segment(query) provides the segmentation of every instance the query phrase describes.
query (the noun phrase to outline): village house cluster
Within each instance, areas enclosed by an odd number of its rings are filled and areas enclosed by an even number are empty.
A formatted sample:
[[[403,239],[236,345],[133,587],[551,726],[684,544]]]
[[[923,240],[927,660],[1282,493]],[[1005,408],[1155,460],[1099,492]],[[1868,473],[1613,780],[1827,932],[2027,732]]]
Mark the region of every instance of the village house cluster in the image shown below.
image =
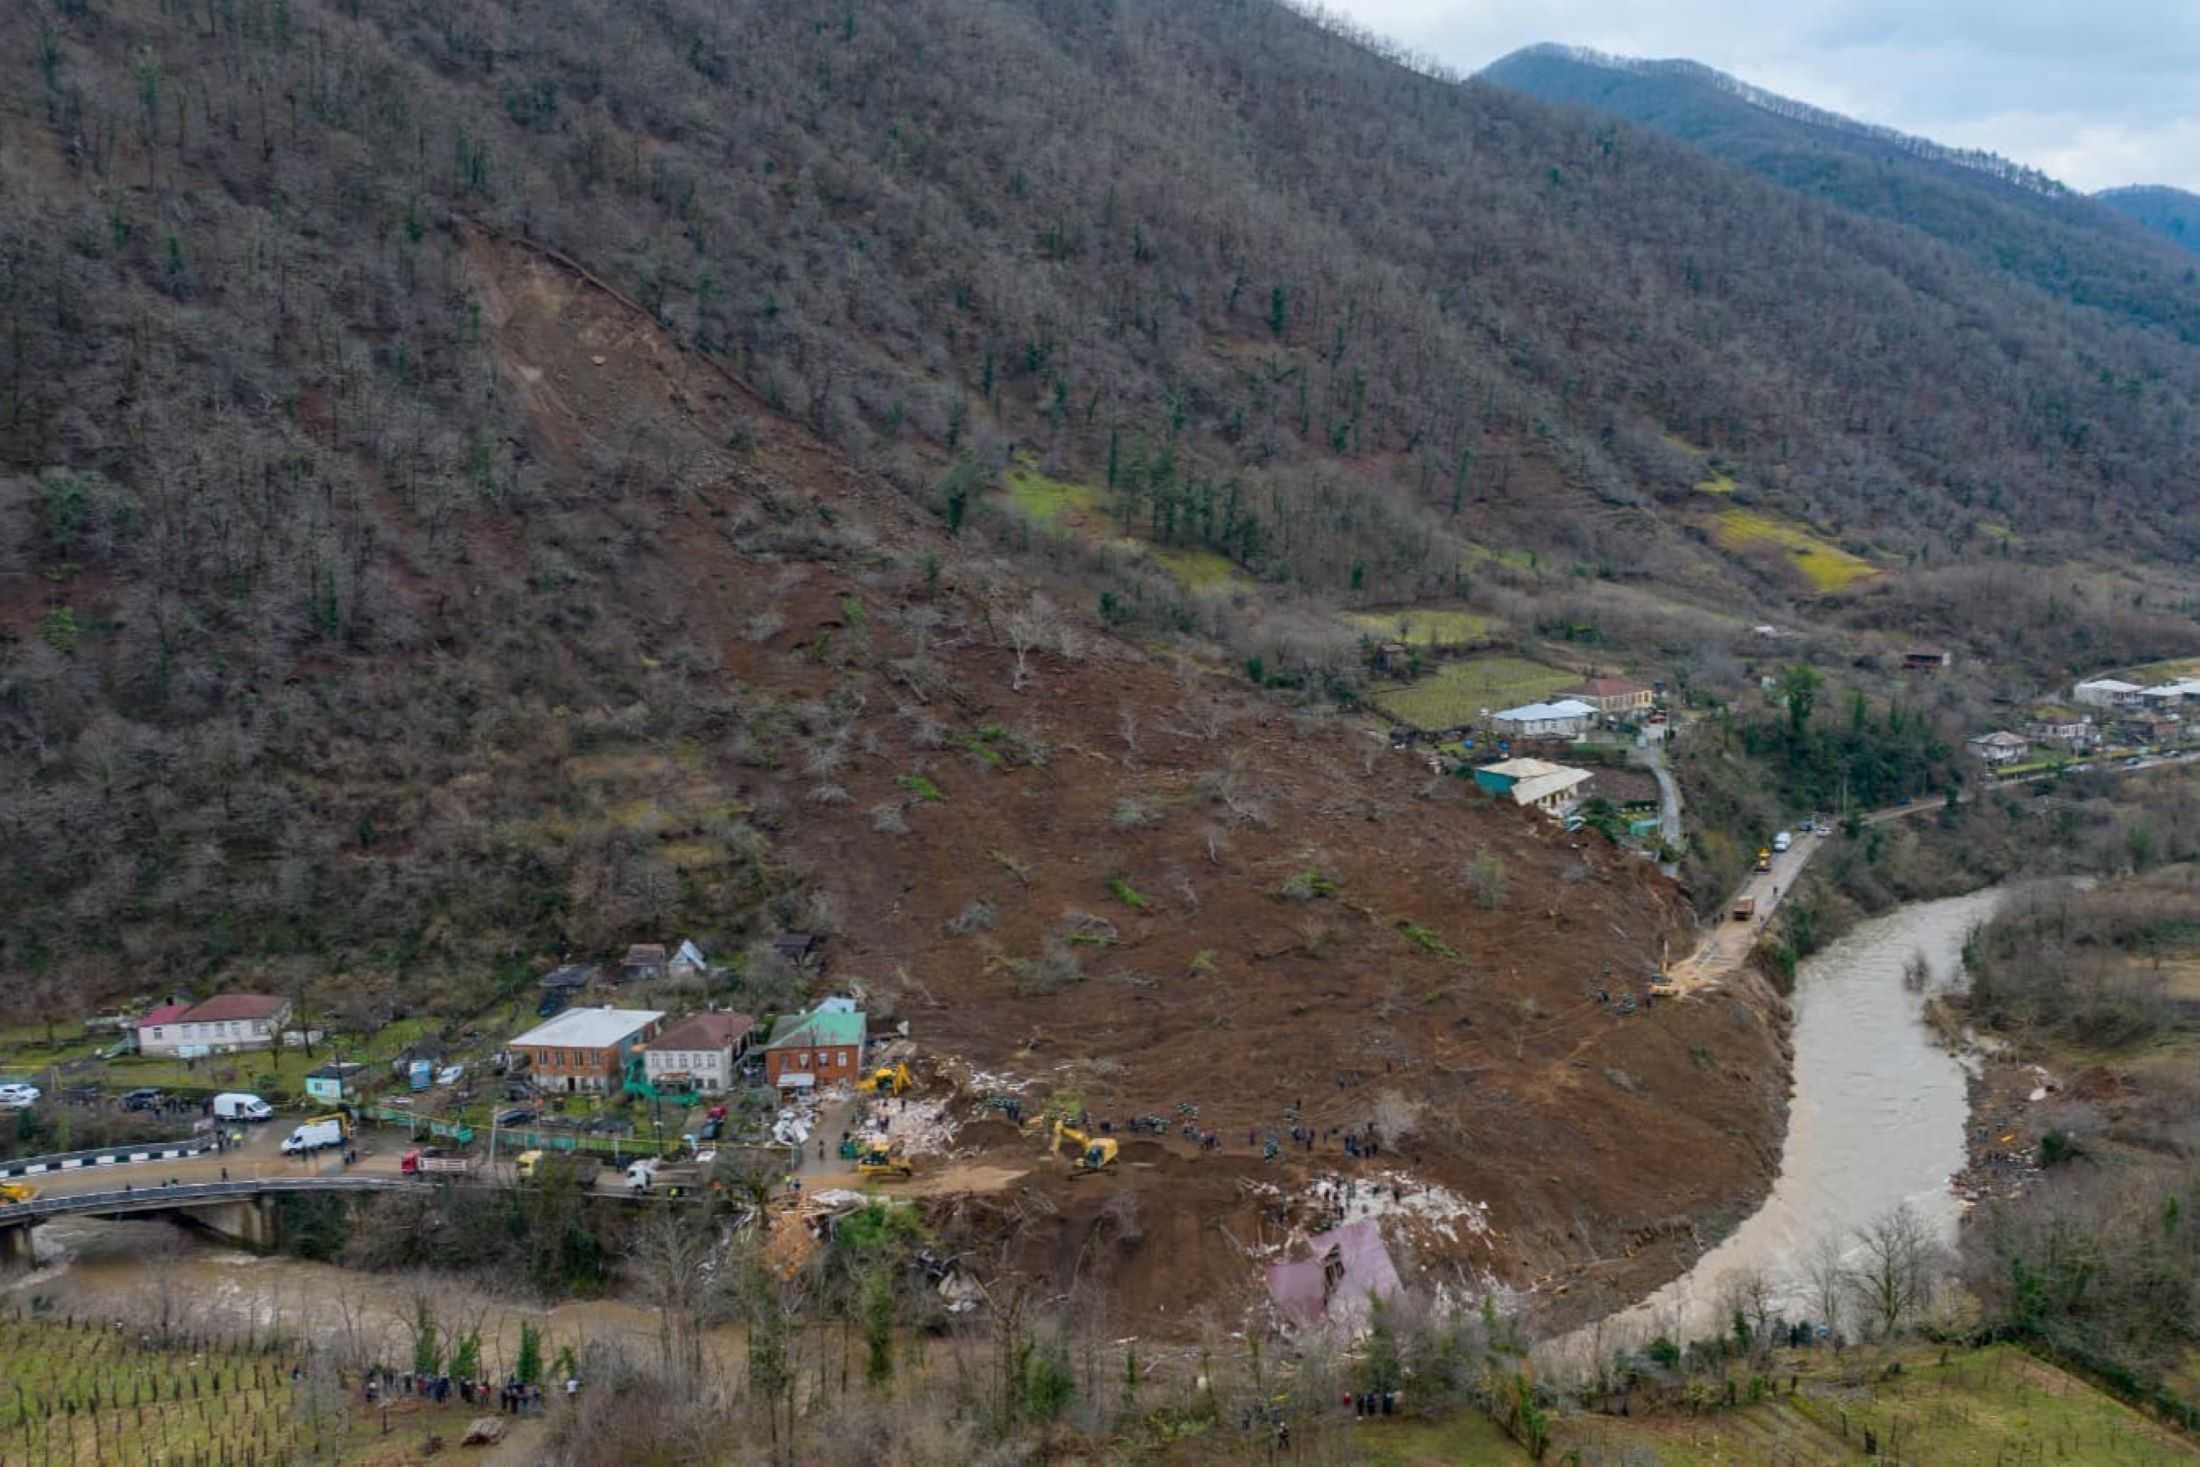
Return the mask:
[[[2084,756],[2106,747],[2160,748],[2190,742],[2196,726],[2185,714],[2200,708],[2200,679],[2182,679],[2148,686],[2110,676],[2076,682],[2067,704],[2047,703],[2034,707],[2018,730],[1996,729],[1967,739],[1967,751],[1990,767],[2001,768],[2048,755]]]

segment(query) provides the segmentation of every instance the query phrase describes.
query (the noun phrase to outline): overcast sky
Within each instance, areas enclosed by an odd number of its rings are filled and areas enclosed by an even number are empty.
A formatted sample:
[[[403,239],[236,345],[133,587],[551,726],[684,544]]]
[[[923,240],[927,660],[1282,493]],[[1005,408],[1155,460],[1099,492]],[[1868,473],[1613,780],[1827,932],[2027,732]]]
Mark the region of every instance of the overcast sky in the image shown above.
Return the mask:
[[[1694,59],[1798,100],[1946,143],[1997,151],[2086,191],[2130,183],[2167,183],[2200,193],[2200,0],[1387,0],[1325,0],[1331,10],[1470,72],[1523,45],[1547,40],[1631,56]]]

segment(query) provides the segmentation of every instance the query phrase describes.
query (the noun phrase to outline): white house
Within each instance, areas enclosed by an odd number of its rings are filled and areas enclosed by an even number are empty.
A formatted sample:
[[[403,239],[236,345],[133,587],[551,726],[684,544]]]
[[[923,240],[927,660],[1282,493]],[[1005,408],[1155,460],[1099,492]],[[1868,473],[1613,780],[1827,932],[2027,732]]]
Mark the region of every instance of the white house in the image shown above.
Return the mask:
[[[2130,707],[2139,703],[2142,690],[2139,685],[2112,678],[2104,678],[2077,683],[2073,690],[2073,700],[2081,705],[2101,707]]]
[[[152,1010],[139,1021],[139,1049],[143,1054],[174,1055],[184,1050],[220,1053],[276,1048],[280,1032],[292,1013],[290,1000],[278,996],[230,992],[194,1005],[172,1002]]]
[[[1515,737],[1549,736],[1576,737],[1587,731],[1597,714],[1595,707],[1574,698],[1556,702],[1532,704],[1500,712],[1491,719],[1500,735]]]
[[[2178,707],[2200,696],[2200,681],[2183,680],[2141,689],[2137,699],[2148,708],[2164,709]]]
[[[1974,756],[1991,765],[2012,763],[2024,757],[2029,751],[2029,742],[2021,736],[2004,731],[1998,731],[1968,739],[1967,745]]]
[[[189,1001],[171,1001],[154,1008],[137,1021],[138,1050],[141,1054],[174,1056],[181,1042],[179,1020],[193,1007]]]
[[[708,976],[709,966],[705,953],[692,939],[683,939],[678,945],[668,963],[667,971],[670,976],[679,977]]]
[[[1551,815],[1561,815],[1587,795],[1585,787],[1593,777],[1591,771],[1560,766],[1549,773],[1523,779],[1514,784],[1509,792],[1516,805],[1535,808]]]
[[[757,1022],[747,1013],[707,1012],[688,1016],[664,1030],[644,1050],[645,1069],[651,1082],[659,1086],[689,1086],[701,1092],[718,1093],[731,1088],[736,1066],[746,1053]]]
[[[2036,709],[2025,727],[2025,733],[2035,744],[2047,743],[2073,750],[2087,749],[2099,740],[2100,730],[2089,715],[2081,715],[2072,710],[2048,707]]]

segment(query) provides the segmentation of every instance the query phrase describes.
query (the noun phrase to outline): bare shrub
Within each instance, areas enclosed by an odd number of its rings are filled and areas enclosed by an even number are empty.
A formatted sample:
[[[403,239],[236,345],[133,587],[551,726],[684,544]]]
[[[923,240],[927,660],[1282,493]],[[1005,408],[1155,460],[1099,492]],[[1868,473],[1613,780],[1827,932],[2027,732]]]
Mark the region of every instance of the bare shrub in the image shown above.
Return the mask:
[[[808,794],[809,801],[814,804],[831,806],[849,803],[851,798],[849,792],[842,786],[830,783],[824,783],[813,787]]]
[[[908,802],[897,800],[886,800],[873,805],[869,812],[873,830],[882,834],[901,836],[910,834],[910,827],[905,813]]]
[[[1025,996],[1041,996],[1057,992],[1084,981],[1080,957],[1067,939],[1051,934],[1045,941],[1040,957],[1014,960],[1011,966],[1017,980],[1016,987],[1019,994]]]
[[[1485,849],[1478,852],[1466,865],[1461,877],[1482,910],[1496,910],[1503,905],[1507,894],[1508,874],[1504,861],[1492,851]]]
[[[997,920],[997,910],[991,903],[980,898],[966,904],[959,915],[946,921],[945,929],[949,934],[957,936],[968,936],[981,931],[990,931],[995,927]]]
[[[1118,830],[1138,829],[1158,824],[1162,817],[1159,803],[1147,796],[1131,795],[1118,800],[1110,814],[1110,823]]]

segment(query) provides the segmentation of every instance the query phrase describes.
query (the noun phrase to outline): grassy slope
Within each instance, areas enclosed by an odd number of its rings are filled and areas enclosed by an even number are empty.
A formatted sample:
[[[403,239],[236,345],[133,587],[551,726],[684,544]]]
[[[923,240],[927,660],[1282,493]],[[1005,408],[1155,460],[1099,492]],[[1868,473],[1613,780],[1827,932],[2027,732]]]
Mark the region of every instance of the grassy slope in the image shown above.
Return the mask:
[[[2043,1447],[2050,1461],[2124,1462],[2160,1467],[2200,1460],[2200,1450],[2083,1382],[2010,1346],[1956,1353],[1943,1365],[1934,1351],[1905,1350],[1902,1376],[1843,1385],[1821,1357],[1799,1356],[1777,1372],[1783,1388],[1789,1364],[1807,1373],[1800,1392],[1739,1410],[1694,1416],[1568,1417],[1559,1425],[1548,1461],[1579,1450],[1584,1461],[1639,1462],[1644,1467],[1726,1467],[1766,1463],[1833,1464],[1860,1459],[1865,1427],[1899,1448],[1901,1460],[1947,1467],[1991,1467]],[[1372,1422],[1354,1431],[1355,1460],[1393,1467],[1490,1467],[1529,1461],[1528,1455],[1477,1412],[1432,1423]]]

